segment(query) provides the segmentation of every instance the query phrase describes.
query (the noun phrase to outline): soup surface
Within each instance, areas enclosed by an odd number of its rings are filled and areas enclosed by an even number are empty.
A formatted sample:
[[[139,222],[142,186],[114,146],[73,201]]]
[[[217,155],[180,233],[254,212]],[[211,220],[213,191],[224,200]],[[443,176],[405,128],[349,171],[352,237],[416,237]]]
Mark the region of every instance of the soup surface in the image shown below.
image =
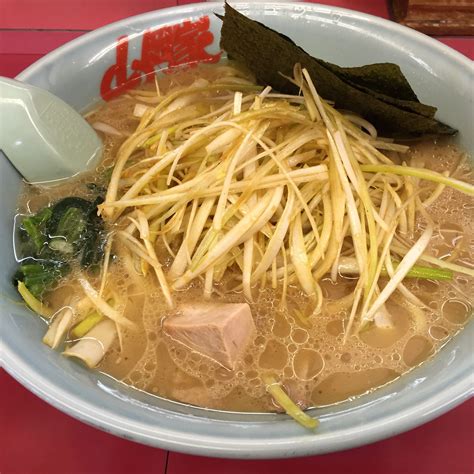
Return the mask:
[[[279,411],[262,380],[265,374],[276,374],[292,399],[302,407],[330,405],[367,392],[394,380],[433,355],[468,322],[471,314],[474,278],[455,272],[452,281],[406,278],[403,285],[425,305],[415,306],[396,290],[385,305],[392,319],[390,327],[374,324],[343,338],[357,281],[356,275],[337,274],[335,281],[327,274],[320,283],[324,301],[319,314],[304,318],[311,301],[295,282],[286,286],[286,305],[281,305],[283,286],[281,280],[275,285],[255,285],[253,289],[254,300],[250,305],[257,331],[232,371],[171,338],[162,330],[162,321],[175,315],[167,306],[153,273],[142,272],[126,254],[120,243],[115,242],[106,283],[122,296],[123,314],[137,325],[133,330],[123,328],[98,369],[127,384],[155,395],[199,406],[236,411]],[[91,124],[106,123],[124,135],[103,134],[105,149],[104,160],[94,173],[87,174],[68,184],[46,189],[27,186],[21,195],[19,214],[34,212],[64,196],[95,197],[108,182],[110,167],[114,164],[119,147],[126,137],[135,131],[139,120],[132,114],[137,103],[136,95],[126,94],[87,114]],[[474,199],[446,187],[427,208],[436,229],[425,253],[473,269],[474,255]],[[473,183],[472,172],[464,154],[449,141],[432,139],[410,144],[410,149],[402,158],[408,165],[420,165],[439,172],[456,170],[455,177]],[[239,272],[230,268],[216,285],[211,301],[240,303],[247,301],[241,289],[236,289]],[[74,272],[46,296],[47,304],[54,309],[61,308],[70,297],[82,294]],[[212,67],[163,77],[158,84],[162,93],[176,86],[190,83],[198,77],[213,76]],[[195,279],[187,288],[173,293],[177,305],[203,300],[203,283]],[[158,237],[155,251],[166,273],[172,262],[165,245],[176,251],[180,242],[162,242]],[[414,232],[402,236],[409,249],[425,228],[425,222],[417,216]],[[94,287],[100,286],[100,275],[89,272],[89,280]],[[397,163],[402,159],[397,153],[386,153]],[[435,184],[425,187],[427,195],[435,189]]]

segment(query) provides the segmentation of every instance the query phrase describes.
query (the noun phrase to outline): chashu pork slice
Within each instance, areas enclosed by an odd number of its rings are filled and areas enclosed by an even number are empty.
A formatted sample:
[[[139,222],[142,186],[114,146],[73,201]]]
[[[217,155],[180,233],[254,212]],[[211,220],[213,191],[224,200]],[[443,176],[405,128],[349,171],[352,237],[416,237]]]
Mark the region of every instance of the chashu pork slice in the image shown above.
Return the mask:
[[[163,325],[164,333],[188,347],[214,360],[228,369],[234,369],[236,363],[245,350],[255,330],[255,326],[249,305],[245,303],[195,303],[181,305],[178,309],[181,314],[165,319]]]

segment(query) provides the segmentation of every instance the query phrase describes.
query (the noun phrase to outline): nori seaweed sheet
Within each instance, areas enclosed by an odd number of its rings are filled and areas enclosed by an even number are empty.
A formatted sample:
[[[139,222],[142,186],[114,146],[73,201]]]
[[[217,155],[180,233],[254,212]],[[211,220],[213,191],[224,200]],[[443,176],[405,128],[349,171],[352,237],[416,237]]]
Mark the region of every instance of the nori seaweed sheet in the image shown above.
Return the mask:
[[[425,135],[451,135],[457,133],[455,129],[434,119],[436,108],[419,102],[417,97],[398,65],[390,63],[373,64],[359,67],[344,68],[310,56],[289,38],[256,21],[250,19],[225,3],[225,17],[217,15],[223,20],[220,45],[231,58],[245,65],[255,76],[259,83],[272,86],[277,91],[294,94],[298,92],[298,88],[283,76],[292,76],[294,64],[299,63],[307,69],[320,95],[325,99],[334,102],[337,108],[353,111],[370,121],[383,136],[397,138],[413,138]]]

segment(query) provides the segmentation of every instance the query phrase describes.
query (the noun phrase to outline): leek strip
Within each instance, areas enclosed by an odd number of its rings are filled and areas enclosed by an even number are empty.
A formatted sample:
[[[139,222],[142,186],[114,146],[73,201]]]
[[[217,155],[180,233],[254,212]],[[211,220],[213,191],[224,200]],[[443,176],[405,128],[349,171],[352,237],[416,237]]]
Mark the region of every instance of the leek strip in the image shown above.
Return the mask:
[[[242,283],[243,291],[245,296],[248,301],[253,302],[253,299],[251,285],[251,278],[253,262],[254,236],[251,236],[248,240],[244,242],[244,253],[242,273]]]
[[[272,289],[277,289],[278,285],[277,274],[277,264],[276,260],[273,260],[272,265],[272,280],[271,278]]]
[[[160,223],[161,225],[161,233],[163,234],[167,233],[172,236],[178,234],[180,230],[186,211],[188,203],[187,199],[179,202],[178,203],[154,223],[157,228]],[[166,223],[164,222],[169,219]]]
[[[371,164],[369,165],[361,165],[361,169],[365,172],[369,172],[393,174],[404,176],[411,176],[425,180],[443,184],[470,196],[474,196],[474,185],[449,177],[431,170],[415,168],[406,166],[392,165]]]
[[[379,208],[379,214],[383,220],[391,221],[386,217],[390,215],[388,210],[392,208],[389,206],[389,200],[388,191],[386,186],[384,186],[380,203]],[[384,233],[388,231],[388,225],[387,228],[378,228],[377,241],[379,245],[384,235]]]
[[[242,251],[239,249],[234,247],[229,254],[223,257],[214,267],[214,276],[213,280],[216,282],[220,282],[224,274],[227,267],[233,263],[236,263],[243,272],[243,262],[241,262],[241,258]]]
[[[165,129],[161,134],[158,144],[156,152],[156,157],[158,158],[165,154],[166,150],[166,145],[169,135],[169,130]]]
[[[170,292],[169,287],[163,272],[161,265],[156,256],[154,249],[149,241],[145,241],[145,248],[131,235],[124,231],[118,231],[117,234],[123,238],[122,242],[133,252],[148,262],[153,268],[166,300],[169,307],[173,309],[174,305]]]
[[[219,123],[211,124],[192,136],[191,138],[182,145],[175,149],[163,155],[162,159],[150,168],[124,195],[120,200],[128,199],[137,195],[152,178],[167,167],[176,163],[186,150],[191,148],[196,142],[212,130],[219,128],[233,126],[240,129],[241,128],[231,122],[221,122]],[[106,198],[105,204],[115,201],[115,195],[113,200],[111,196],[110,198]]]
[[[372,306],[363,317],[366,320],[371,320],[380,307],[386,302],[392,293],[396,290],[397,286],[403,279],[413,265],[423,253],[429,243],[430,240],[433,233],[433,229],[432,225],[428,225],[427,227],[420,237],[413,246],[407,253],[402,260],[395,271],[394,275],[381,292],[372,305]]]
[[[430,196],[423,201],[423,205],[425,208],[428,207],[435,202],[445,189],[446,185],[442,183],[439,183],[433,191]],[[450,172],[446,171],[442,173],[445,176],[449,176],[449,173]]]
[[[296,66],[295,81],[302,88],[304,96],[278,97],[267,87],[257,96],[247,93],[231,78],[227,82],[236,86],[222,95],[204,82],[203,92],[198,92],[201,82],[168,93],[153,110],[155,121],[145,113],[134,136],[125,141],[118,154],[118,162],[126,161],[130,165],[119,173],[121,195],[107,201],[100,208],[116,220],[125,212],[129,212],[117,225],[125,224],[126,232],[118,231],[121,240],[142,262],[142,266],[159,265],[153,245],[157,237],[161,236],[165,251],[174,259],[169,274],[176,287],[190,282],[193,277],[203,281],[206,294],[216,290],[212,287],[232,266],[241,272],[241,284],[238,288],[251,300],[252,283],[276,286],[280,277],[284,280],[282,301],[286,300],[286,285],[297,284],[304,289],[313,286],[317,312],[322,303],[318,280],[329,272],[334,279],[344,259],[352,258],[361,272],[345,334],[347,340],[357,312],[362,308],[369,309],[379,295],[378,280],[381,275],[394,276],[399,266],[390,259],[402,260],[410,245],[398,234],[391,243],[386,243],[394,224],[401,234],[412,230],[417,206],[426,207],[409,197],[417,194],[417,181],[423,177],[409,175],[410,169],[423,174],[426,170],[403,166],[399,174],[387,173],[382,166],[397,167],[379,149],[403,154],[408,147],[377,138],[377,131],[362,119],[344,116],[319,97],[307,71]],[[267,199],[279,186],[284,190],[275,204],[274,215],[263,216],[264,209],[250,221],[249,217],[262,199]],[[432,269],[415,266],[405,276],[430,277]],[[180,107],[190,111],[203,111],[199,118],[180,121]],[[286,261],[286,251],[307,256],[296,265]],[[440,262],[434,270],[441,279],[451,273],[442,270],[451,262]],[[439,182],[424,204],[429,203],[447,184]],[[415,297],[400,282],[397,287],[411,302]],[[177,253],[168,243],[177,237],[182,241]],[[239,235],[231,232],[246,222]],[[249,157],[245,152],[246,148],[253,148]],[[310,266],[310,275],[305,269],[305,262]],[[379,171],[366,171],[371,165]],[[136,223],[126,223],[127,216]],[[402,251],[395,250],[401,241]],[[139,231],[141,242],[135,238]]]
[[[259,86],[243,84],[236,84],[216,83],[203,87],[195,87],[191,86],[188,88],[183,90],[179,90],[171,94],[162,101],[154,110],[152,115],[156,115],[160,111],[170,104],[179,97],[189,94],[193,94],[202,92],[217,91],[225,90],[236,91],[242,90],[255,92],[263,89]]]
[[[75,302],[74,308],[76,312],[80,315],[82,314],[83,315],[88,313],[92,308],[93,307],[88,297],[83,297],[83,298],[76,303]]]
[[[163,243],[167,250],[169,254],[172,258],[176,258],[176,255],[171,248],[171,247],[168,241],[168,237],[166,233],[162,233],[161,238],[162,243]],[[160,264],[159,264],[160,266],[162,265]]]
[[[340,180],[346,199],[346,204],[349,221],[353,239],[355,253],[359,268],[364,269],[367,261],[367,250],[365,238],[363,238],[361,222],[354,198],[350,186],[349,181],[344,171],[342,162],[338,154],[339,151],[335,142],[328,129],[328,139],[334,154],[336,168],[338,172]],[[367,275],[362,271],[360,277],[365,287]]]
[[[145,240],[145,246],[150,256],[156,264],[152,266],[159,282],[160,286],[169,308],[173,308],[174,304],[167,281],[161,266],[160,262],[159,262],[155,251],[152,245],[149,240]]]
[[[214,117],[221,115],[222,114],[226,115],[226,112],[230,112],[233,108],[233,103],[228,103],[226,104],[217,109],[206,114],[200,118],[204,120],[214,118],[214,120],[218,120]],[[254,95],[250,94],[248,95],[242,99],[242,105],[247,104],[250,102],[254,99]],[[226,118],[231,118],[227,114]]]
[[[426,304],[418,298],[410,291],[409,291],[401,281],[397,287],[397,291],[403,295],[407,302],[411,302],[412,304],[421,308],[427,308]],[[395,273],[395,269],[391,259],[390,253],[389,251],[385,257],[385,265],[388,274],[391,279]]]
[[[402,204],[401,199],[389,183],[386,183],[386,187],[397,209],[401,209],[401,212],[399,216],[399,229],[402,234],[408,234],[408,225],[406,213],[405,208]]]
[[[209,155],[216,154],[223,151],[222,150],[226,147],[235,141],[242,133],[241,129],[236,129],[230,128],[219,135],[210,142],[205,148],[207,154]]]
[[[287,201],[283,212],[279,219],[275,230],[271,238],[268,243],[267,248],[252,276],[252,280],[258,279],[261,275],[264,272],[269,268],[282,246],[290,224],[290,215],[292,214],[294,206],[295,198],[293,191],[289,187]]]
[[[396,217],[413,202],[416,206],[416,193],[409,196],[397,213],[397,215],[393,217],[393,222],[390,231],[385,237],[385,241],[384,246],[380,255],[380,260],[376,269],[375,278],[370,287],[365,299],[361,312],[362,315],[360,328],[362,328],[368,320],[363,316],[365,315],[374,295],[378,294],[378,287],[377,283],[383,267],[383,261],[385,260],[387,271],[392,280],[395,274],[390,257],[390,247],[397,228],[397,221]],[[411,300],[417,302],[415,297],[403,285],[400,281],[396,287]],[[377,309],[371,320],[375,320],[376,317],[380,315],[380,311],[382,311],[382,316],[386,311],[384,308],[384,302],[381,307]],[[416,259],[412,264],[416,262]]]
[[[95,311],[90,314],[84,319],[72,328],[71,335],[75,338],[81,338],[103,319],[103,316],[97,311]]]
[[[334,132],[334,128],[327,115],[325,109],[306,69],[302,69],[302,73],[305,77],[309,87],[311,94],[318,109],[319,113],[327,128],[326,133],[330,147],[329,159],[330,163],[329,171],[330,177],[330,183],[334,185],[334,190],[330,187],[333,198],[333,223],[335,230],[333,235],[336,239],[341,235],[338,231],[342,230],[343,208],[340,206],[342,202],[341,195],[346,196],[344,200],[349,212],[349,208],[353,209],[348,201],[349,197],[353,199],[346,176],[341,168],[337,159],[337,148],[332,138],[332,133]],[[335,257],[339,246],[337,241],[331,241],[329,248],[331,254],[325,256],[325,268],[318,268],[313,275],[316,281],[330,268]],[[340,196],[336,196],[340,188],[341,191]]]
[[[255,133],[255,129],[251,129],[246,135],[232,158],[231,158],[227,168],[221,192],[217,204],[213,221],[213,225],[218,232],[222,229],[224,211],[227,201],[232,178],[233,178],[236,166],[239,162],[248,152],[248,147],[250,138]]]
[[[141,142],[154,132],[152,131],[146,131],[138,134],[135,134],[128,138],[120,147],[109,184],[107,190],[105,201],[105,203],[111,202],[116,200],[120,178],[125,165],[131,154]],[[110,217],[112,214],[111,210],[105,209],[104,214]]]
[[[58,348],[61,343],[63,342],[70,327],[73,321],[74,315],[73,309],[69,307],[65,307],[57,313],[43,338],[43,343],[54,349]]]
[[[282,245],[281,250],[282,250],[283,262],[283,281],[282,294],[280,304],[280,309],[283,310],[286,306],[287,291],[288,285],[288,274],[287,257],[286,250],[284,245]]]
[[[190,257],[193,253],[200,236],[215,203],[215,198],[208,198],[203,201],[198,210],[192,226],[189,231],[189,235],[184,240],[170,269],[169,274],[170,278],[174,279],[182,275],[186,268],[187,263],[190,262]]]
[[[404,184],[406,195],[406,200],[409,201],[407,207],[406,206],[407,211],[407,215],[408,229],[409,235],[414,235],[415,225],[416,202],[414,199],[410,199],[414,193],[414,187],[413,178],[409,176],[404,176]],[[406,163],[404,161],[403,166],[406,166]]]
[[[284,186],[278,186],[274,191],[272,197],[268,206],[260,217],[252,223],[252,226],[246,231],[237,245],[244,241],[252,235],[257,233],[266,226],[268,222],[275,213],[281,200],[283,194]],[[251,209],[248,214],[252,213]]]
[[[194,254],[189,266],[189,271],[194,271],[195,269],[200,263],[204,258],[206,254],[213,245],[218,241],[221,236],[222,232],[217,232],[211,227],[209,227]]]
[[[273,376],[265,375],[262,377],[266,386],[266,390],[270,393],[275,400],[287,414],[304,427],[310,430],[314,430],[318,426],[319,422],[302,411],[288,396]]]
[[[346,200],[339,176],[333,153],[329,153],[329,160],[328,170],[329,178],[329,198],[326,194],[323,198],[324,220],[328,219],[327,225],[331,224],[333,228],[331,236],[327,233],[327,238],[331,237],[334,241],[325,245],[318,254],[316,249],[310,259],[313,268],[319,258],[324,258],[324,265],[329,269],[335,256],[333,253],[329,258],[325,254],[329,244],[332,252],[334,251],[333,247],[338,248],[342,245],[342,240],[345,234],[343,227],[344,225]],[[321,276],[326,272],[322,270],[317,270],[318,275]],[[323,224],[323,232],[330,232]]]
[[[117,330],[113,321],[108,319],[100,322],[94,327],[82,338],[72,346],[62,353],[63,355],[80,359],[90,368],[96,367],[111,347],[117,335]]]
[[[362,296],[363,288],[362,280],[359,279],[356,288],[354,292],[354,297],[348,322],[347,326],[344,332],[343,344],[345,344],[351,332],[352,327],[354,322],[357,310]]]
[[[377,137],[377,131],[376,129],[371,123],[364,119],[358,116],[351,114],[344,114],[343,117],[353,123],[366,130],[372,139],[376,139]],[[373,141],[372,144],[374,143]]]
[[[467,234],[463,234],[458,240],[457,238],[453,248],[453,249],[450,253],[450,254],[445,260],[449,262],[451,262],[454,260],[458,259],[462,250],[464,249],[467,238]]]
[[[301,222],[301,216],[299,213],[291,224],[290,231],[290,255],[295,271],[297,277],[303,290],[311,300],[315,300],[316,296],[316,292],[309,262],[304,243]]]
[[[100,297],[98,293],[92,286],[87,279],[83,277],[79,277],[78,281],[86,295],[97,309],[100,312],[116,323],[130,328],[134,328],[135,324],[123,316],[116,310],[109,305],[104,299]]]
[[[101,269],[101,281],[99,293],[99,296],[102,296],[104,291],[107,279],[108,270],[111,257],[111,252],[113,240],[113,233],[108,235],[107,242],[105,248],[103,262]]]
[[[279,160],[274,153],[270,152],[269,155],[276,165],[281,170],[292,187],[306,214],[311,225],[313,231],[317,240],[319,240],[319,233],[315,222],[311,212],[308,207],[307,204],[302,197],[298,187],[296,185],[292,178],[290,177],[287,169],[288,165]],[[260,139],[255,140],[263,149],[268,149],[267,145]]]
[[[361,138],[355,143],[355,146],[359,152],[367,158],[371,163],[376,164],[380,164],[380,162],[385,163],[390,165],[393,163],[392,160],[383,154],[378,150],[368,141]]]
[[[155,176],[172,163],[178,153],[177,149],[164,155],[161,160],[154,165],[143,174],[133,185],[120,199],[120,202],[136,196],[144,188],[151,178]],[[113,216],[111,207],[117,207],[110,205],[117,202],[116,198],[118,187],[118,181],[120,178],[120,174],[121,170],[119,166],[119,162],[117,162],[114,168],[114,174],[116,169],[118,170],[116,176],[113,175],[108,187],[108,191],[104,203],[98,207],[103,210],[106,216]],[[117,183],[115,186],[115,177]]]
[[[248,240],[244,242],[244,249],[242,269],[242,284],[245,297],[252,303],[253,300],[251,285],[251,279],[254,255],[254,236],[251,236]],[[249,164],[244,167],[244,178],[247,178],[256,172],[256,163],[252,161],[253,162],[248,163],[248,158],[247,156],[245,162]],[[257,197],[254,193],[249,199],[249,205],[253,207],[257,204]],[[252,152],[254,156],[256,153],[256,146],[254,145]]]
[[[17,287],[17,289],[24,301],[30,309],[36,313],[41,316],[49,319],[54,314],[53,310],[34,297],[23,282],[19,281]]]
[[[474,277],[474,269],[469,268],[464,266],[436,258],[425,254],[419,256],[419,260],[427,262],[437,266],[444,269],[450,270],[454,272],[465,274],[469,276]],[[395,252],[401,256],[405,255],[408,249],[405,249],[401,246],[396,245],[392,245],[391,250]]]
[[[362,328],[367,321],[372,319],[366,319],[364,316],[365,315],[374,295],[376,295],[378,291],[378,285],[377,283],[381,273],[383,265],[384,260],[389,253],[390,245],[395,234],[396,230],[396,222],[391,228],[389,233],[386,235],[385,239],[384,246],[380,254],[380,259],[376,268],[374,278],[365,296],[365,300],[362,307],[361,312],[362,315],[360,328]],[[383,312],[384,305],[385,302],[383,302],[380,307],[375,311],[372,320],[373,320],[381,308]]]
[[[205,273],[204,295],[204,299],[208,300],[211,298],[212,294],[213,287],[214,271],[215,266],[211,266]]]
[[[414,265],[406,275],[406,277],[427,279],[436,280],[452,280],[453,276],[453,271],[449,270]],[[345,275],[355,275],[359,274],[359,268],[358,270],[356,259],[349,257],[341,257],[337,269],[340,274]],[[382,267],[381,274],[383,276],[387,276],[388,274],[386,267]],[[398,262],[392,262],[395,270],[398,266]]]
[[[199,199],[194,199],[192,205],[190,214],[185,233],[183,240],[170,268],[167,275],[169,279],[173,279],[182,274],[185,270],[187,264],[190,260],[188,242],[192,226],[194,225],[196,217],[197,210],[199,203]]]
[[[177,186],[169,189],[173,190],[174,194],[167,194],[163,192],[155,193],[145,196],[132,199],[115,201],[102,206],[108,207],[123,208],[135,206],[146,206],[159,204],[173,202],[181,198],[188,198],[192,196],[195,199],[209,197],[216,197],[220,196],[223,188],[222,184],[210,189],[205,182],[199,188],[193,183],[186,187],[191,191]],[[310,168],[300,169],[288,172],[288,176],[281,174],[276,174],[262,178],[253,186],[251,180],[241,180],[230,184],[229,192],[240,192],[249,188],[253,190],[262,190],[272,188],[279,185],[285,185],[288,181],[287,176],[295,183],[299,183],[319,181],[327,181],[327,175],[325,165],[320,165]],[[309,206],[308,211],[310,212]]]
[[[338,273],[339,271],[339,261],[340,261],[343,244],[344,243],[343,239],[347,232],[349,227],[349,222],[347,219],[344,224],[342,236],[342,239],[340,239],[339,246],[337,249],[337,252],[332,266],[331,269],[330,276],[331,274],[331,280],[336,283]]]
[[[174,286],[177,289],[184,287],[190,281],[207,269],[211,265],[215,263],[221,256],[227,252],[234,246],[238,245],[246,240],[263,226],[274,213],[282,195],[283,187],[277,187],[273,193],[268,192],[252,210],[228,232],[222,238],[215,246],[211,248],[207,254],[193,271],[189,270],[181,277],[175,281]]]
[[[288,144],[290,144],[296,140],[301,140],[301,137],[297,134],[289,133],[286,137],[286,139],[280,143],[273,145],[270,149],[268,146],[261,152],[252,159],[252,161],[259,161],[270,155],[270,153],[276,153],[283,154],[284,158],[289,158],[288,156],[284,156],[288,153],[283,153],[283,151]],[[250,162],[246,162],[239,167],[237,167],[237,172],[244,168]],[[312,130],[308,140],[314,139],[314,133]],[[303,133],[303,128],[296,129],[302,133]]]
[[[369,239],[369,250],[367,262],[368,280],[365,289],[366,297],[373,280],[374,282],[378,258],[378,253],[377,236],[374,213],[376,213],[372,202],[370,198],[369,191],[365,180],[357,162],[353,156],[352,149],[344,130],[339,120],[336,120],[336,126],[339,128],[334,137],[340,153],[341,160],[351,181],[359,196],[365,212],[365,216],[367,223]]]

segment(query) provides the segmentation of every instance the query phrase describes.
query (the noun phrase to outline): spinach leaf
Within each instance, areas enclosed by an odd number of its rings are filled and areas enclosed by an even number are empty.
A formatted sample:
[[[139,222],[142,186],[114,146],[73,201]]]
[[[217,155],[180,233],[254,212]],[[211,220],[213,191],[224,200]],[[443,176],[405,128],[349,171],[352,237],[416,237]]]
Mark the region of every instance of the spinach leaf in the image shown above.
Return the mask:
[[[22,230],[27,234],[27,239],[23,236],[23,241],[30,240],[32,244],[35,253],[39,254],[47,240],[46,225],[52,215],[51,209],[47,207],[35,215],[24,218],[21,226]]]
[[[42,261],[36,261],[32,259],[28,259],[21,263],[16,272],[13,278],[13,282],[16,287],[18,281],[22,281],[28,289],[36,298],[40,299],[44,293],[46,291],[50,289],[65,275],[69,272],[70,268],[66,262]]]
[[[84,268],[90,268],[97,265],[103,256],[103,252],[105,241],[105,232],[103,220],[97,215],[97,206],[104,200],[100,197],[92,201],[77,197],[67,197],[60,200],[50,207],[45,207],[36,214],[24,218],[20,227],[20,252],[23,258],[13,279],[15,286],[18,281],[23,281],[28,290],[36,297],[41,299],[43,293],[52,287],[71,270],[71,266],[80,265]]]

